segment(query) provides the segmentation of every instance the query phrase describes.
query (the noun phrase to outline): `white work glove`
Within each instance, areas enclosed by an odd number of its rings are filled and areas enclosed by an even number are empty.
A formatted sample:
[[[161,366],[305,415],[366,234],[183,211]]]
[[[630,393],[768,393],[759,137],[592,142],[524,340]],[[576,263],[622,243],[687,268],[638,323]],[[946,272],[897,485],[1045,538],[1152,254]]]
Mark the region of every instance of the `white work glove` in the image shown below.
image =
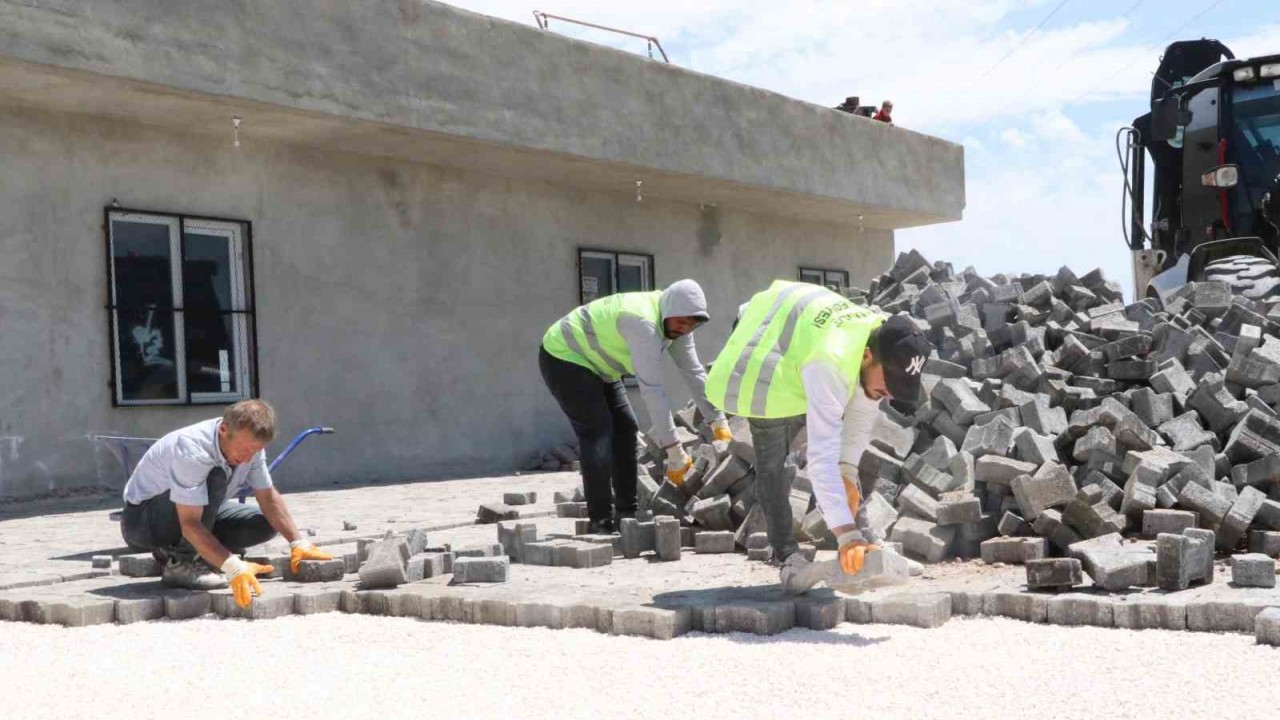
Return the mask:
[[[667,456],[665,464],[667,478],[679,488],[683,485],[685,476],[691,468],[693,463],[692,458],[688,455],[680,444],[676,443],[666,449]]]
[[[733,441],[733,436],[727,420],[722,417],[711,424],[713,432],[713,439],[716,441]]]

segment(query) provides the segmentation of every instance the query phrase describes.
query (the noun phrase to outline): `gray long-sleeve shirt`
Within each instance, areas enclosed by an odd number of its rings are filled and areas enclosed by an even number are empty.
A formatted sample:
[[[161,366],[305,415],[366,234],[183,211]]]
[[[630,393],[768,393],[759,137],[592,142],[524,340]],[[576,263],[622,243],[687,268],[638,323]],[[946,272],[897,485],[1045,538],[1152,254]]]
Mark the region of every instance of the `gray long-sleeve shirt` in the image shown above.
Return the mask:
[[[705,397],[706,373],[698,357],[692,334],[685,335],[673,341],[666,340],[661,326],[636,316],[624,315],[618,320],[618,330],[629,347],[636,378],[652,424],[650,435],[657,444],[666,447],[676,442],[675,427],[670,404],[664,382],[663,353],[668,353],[682,376],[704,418],[713,421],[725,417]]]

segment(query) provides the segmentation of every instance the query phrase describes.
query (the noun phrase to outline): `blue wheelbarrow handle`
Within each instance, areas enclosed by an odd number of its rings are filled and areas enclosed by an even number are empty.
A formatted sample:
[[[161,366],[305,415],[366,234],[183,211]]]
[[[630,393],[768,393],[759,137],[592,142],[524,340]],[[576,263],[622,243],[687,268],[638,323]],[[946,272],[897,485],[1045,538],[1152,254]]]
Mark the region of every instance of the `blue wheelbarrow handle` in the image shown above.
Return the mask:
[[[330,427],[317,426],[304,430],[294,437],[286,447],[270,464],[268,469],[273,472],[295,449],[300,443],[308,437],[315,434],[332,434],[336,431]],[[252,491],[251,487],[246,486],[239,491],[237,497],[242,504]]]

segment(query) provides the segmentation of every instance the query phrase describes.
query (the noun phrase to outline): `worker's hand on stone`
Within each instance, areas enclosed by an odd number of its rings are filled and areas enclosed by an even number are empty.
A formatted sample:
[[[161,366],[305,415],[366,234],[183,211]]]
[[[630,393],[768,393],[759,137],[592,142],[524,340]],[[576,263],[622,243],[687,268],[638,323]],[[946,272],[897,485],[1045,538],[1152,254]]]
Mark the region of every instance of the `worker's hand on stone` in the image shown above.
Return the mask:
[[[273,566],[248,562],[235,555],[231,555],[221,566],[222,572],[227,576],[236,604],[243,609],[251,604],[254,595],[261,595],[262,590],[256,576],[273,572]]]
[[[839,559],[842,570],[847,574],[854,575],[860,572],[863,568],[866,554],[873,550],[879,550],[878,546],[865,541],[860,533],[855,531],[842,534],[839,539]]]
[[[314,545],[308,541],[299,539],[291,542],[290,565],[291,572],[296,575],[299,571],[300,563],[304,560],[332,560],[333,556],[327,553],[321,551]]]
[[[693,461],[680,444],[676,443],[666,449],[667,456],[665,465],[667,478],[678,487],[683,486],[685,476],[691,468]]]
[[[733,436],[727,419],[722,418],[713,422],[711,426],[713,431],[713,439],[717,441],[733,441]]]

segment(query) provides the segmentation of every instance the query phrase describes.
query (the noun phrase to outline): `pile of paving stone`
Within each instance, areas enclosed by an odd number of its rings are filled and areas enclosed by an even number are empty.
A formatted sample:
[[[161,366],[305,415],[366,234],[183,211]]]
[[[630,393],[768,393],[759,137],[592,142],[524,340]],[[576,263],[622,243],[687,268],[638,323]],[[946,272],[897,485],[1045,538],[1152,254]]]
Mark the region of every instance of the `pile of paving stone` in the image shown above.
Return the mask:
[[[751,559],[768,560],[770,555],[763,512],[756,506],[755,483],[755,452],[749,426],[745,418],[729,418],[733,441],[713,441],[710,427],[692,403],[675,414],[678,438],[693,460],[693,465],[679,487],[665,476],[665,452],[643,435],[639,453],[643,471],[639,477],[640,522],[649,518],[672,518],[692,536],[699,551],[731,552],[737,549],[745,550]],[[792,461],[785,470],[792,475],[790,500],[793,512],[794,532],[804,552],[810,556],[820,548],[836,546],[816,504],[804,465],[805,438],[802,432],[792,444]]]
[[[535,453],[521,466],[524,471],[542,471],[546,472],[567,471],[576,471],[580,469],[580,458],[579,447],[575,441],[558,445],[544,452]]]
[[[1165,298],[1124,304],[1118,287],[1096,270],[1080,277],[1064,266],[1057,274],[983,277],[971,269],[960,272],[912,252],[901,254],[894,266],[867,289],[848,292],[852,300],[911,315],[932,340],[937,352],[923,365],[923,398],[913,414],[903,414],[888,403],[859,466],[875,522],[912,555],[931,563],[953,556],[1008,563],[1075,556],[1095,582],[1109,589],[1160,584],[1155,556],[1164,551],[1187,560],[1165,563],[1177,586],[1204,579],[1203,558],[1245,547],[1272,558],[1280,553],[1280,307],[1264,305],[1234,294],[1224,282],[1191,282]],[[1125,540],[1134,536],[1161,538],[1156,545]],[[1070,562],[1052,566],[1070,576]]]

